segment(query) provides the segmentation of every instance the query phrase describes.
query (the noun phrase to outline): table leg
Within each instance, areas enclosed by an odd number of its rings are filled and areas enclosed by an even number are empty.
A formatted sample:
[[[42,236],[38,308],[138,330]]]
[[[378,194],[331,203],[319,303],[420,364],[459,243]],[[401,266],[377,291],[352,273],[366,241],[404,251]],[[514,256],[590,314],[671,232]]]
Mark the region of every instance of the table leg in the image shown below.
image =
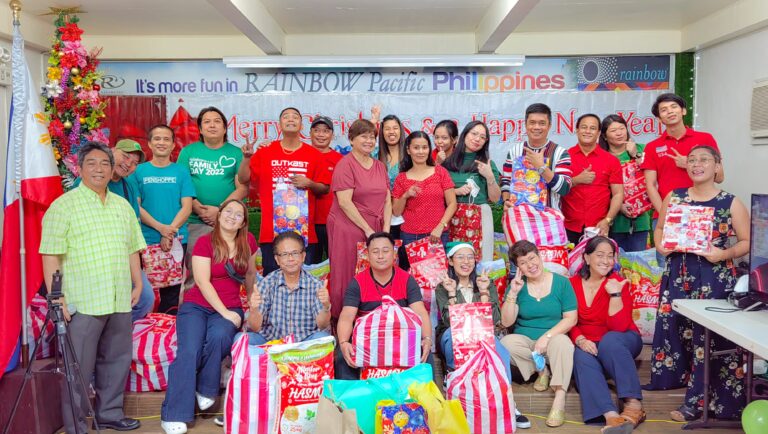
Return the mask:
[[[753,380],[753,374],[754,354],[748,351],[747,359],[746,382],[747,391],[746,396],[746,405],[748,405],[752,402]]]

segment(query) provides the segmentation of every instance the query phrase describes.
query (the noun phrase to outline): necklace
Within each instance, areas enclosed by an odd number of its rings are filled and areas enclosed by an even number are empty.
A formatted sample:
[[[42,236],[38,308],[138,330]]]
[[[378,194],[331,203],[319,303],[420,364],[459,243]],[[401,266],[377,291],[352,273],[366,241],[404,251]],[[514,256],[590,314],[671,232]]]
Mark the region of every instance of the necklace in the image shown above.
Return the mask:
[[[539,285],[532,285],[532,282],[528,282],[528,292],[530,296],[534,298],[538,302],[540,302],[543,297],[544,299],[544,297],[549,294],[542,294],[543,291],[537,286]],[[534,293],[532,290],[535,290],[535,295]]]

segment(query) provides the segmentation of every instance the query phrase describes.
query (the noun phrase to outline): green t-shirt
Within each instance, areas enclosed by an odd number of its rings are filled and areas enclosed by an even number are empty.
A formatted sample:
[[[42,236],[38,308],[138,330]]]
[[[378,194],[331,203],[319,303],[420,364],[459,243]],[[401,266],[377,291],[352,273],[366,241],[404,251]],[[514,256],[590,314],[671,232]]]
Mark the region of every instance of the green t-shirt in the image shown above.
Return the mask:
[[[448,171],[456,189],[464,186],[471,177],[479,187],[480,190],[477,196],[473,198],[469,195],[457,196],[457,203],[466,203],[485,204],[489,202],[487,180],[475,170],[467,172],[458,172]],[[464,168],[471,161],[476,161],[476,153],[465,153],[464,160]],[[500,181],[500,173],[494,161],[491,161],[491,168],[497,183],[497,185]]]
[[[227,142],[220,149],[211,149],[202,142],[195,142],[188,145],[181,150],[177,162],[180,166],[188,168],[197,194],[197,200],[204,205],[218,206],[236,189],[235,181],[242,158],[241,149]],[[188,223],[202,223],[198,216],[192,212]]]
[[[513,333],[527,336],[531,339],[536,340],[562,320],[564,312],[575,311],[577,307],[577,301],[570,280],[553,272],[552,288],[549,294],[538,301],[528,293],[527,284],[524,284],[517,298],[518,310],[518,316],[514,325]]]
[[[633,219],[628,218],[621,213],[617,214],[611,228],[611,232],[616,233],[629,233],[631,228],[632,232],[649,231],[651,227],[651,217],[654,210],[651,210]],[[629,152],[625,151],[618,156],[620,163],[623,165],[631,160]],[[636,144],[638,155],[642,154],[644,152],[645,144]]]

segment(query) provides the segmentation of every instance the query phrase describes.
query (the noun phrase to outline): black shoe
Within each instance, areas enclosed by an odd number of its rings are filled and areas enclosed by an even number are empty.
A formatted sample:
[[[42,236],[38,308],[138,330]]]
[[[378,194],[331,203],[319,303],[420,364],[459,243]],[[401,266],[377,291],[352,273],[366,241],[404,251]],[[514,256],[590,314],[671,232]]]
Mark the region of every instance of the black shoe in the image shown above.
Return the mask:
[[[224,425],[224,416],[222,415],[217,415],[213,420],[214,424],[215,424],[218,426],[223,427]]]
[[[130,418],[124,418],[118,421],[104,422],[98,422],[99,429],[111,429],[119,431],[128,431],[136,429],[141,426],[140,421]],[[96,425],[94,422],[93,428],[96,429]]]
[[[521,414],[517,414],[516,417],[516,427],[522,429],[526,429],[531,428],[531,423],[527,417]]]

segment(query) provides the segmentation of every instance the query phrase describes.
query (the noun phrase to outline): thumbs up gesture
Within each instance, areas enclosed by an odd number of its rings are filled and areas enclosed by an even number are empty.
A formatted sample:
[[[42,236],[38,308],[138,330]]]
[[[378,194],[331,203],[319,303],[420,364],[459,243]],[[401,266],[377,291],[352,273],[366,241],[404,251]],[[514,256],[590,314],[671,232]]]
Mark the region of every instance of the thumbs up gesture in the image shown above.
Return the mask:
[[[580,174],[574,177],[573,180],[574,185],[585,184],[591,184],[594,180],[596,176],[595,172],[591,170],[593,169],[591,163],[587,168],[583,170]]]
[[[330,305],[330,299],[329,292],[327,286],[327,280],[323,280],[323,284],[317,291],[317,297],[325,309],[328,309]]]
[[[253,289],[253,290],[249,299],[249,305],[251,309],[253,309],[258,310],[263,303],[263,300],[261,295],[256,284]]]

